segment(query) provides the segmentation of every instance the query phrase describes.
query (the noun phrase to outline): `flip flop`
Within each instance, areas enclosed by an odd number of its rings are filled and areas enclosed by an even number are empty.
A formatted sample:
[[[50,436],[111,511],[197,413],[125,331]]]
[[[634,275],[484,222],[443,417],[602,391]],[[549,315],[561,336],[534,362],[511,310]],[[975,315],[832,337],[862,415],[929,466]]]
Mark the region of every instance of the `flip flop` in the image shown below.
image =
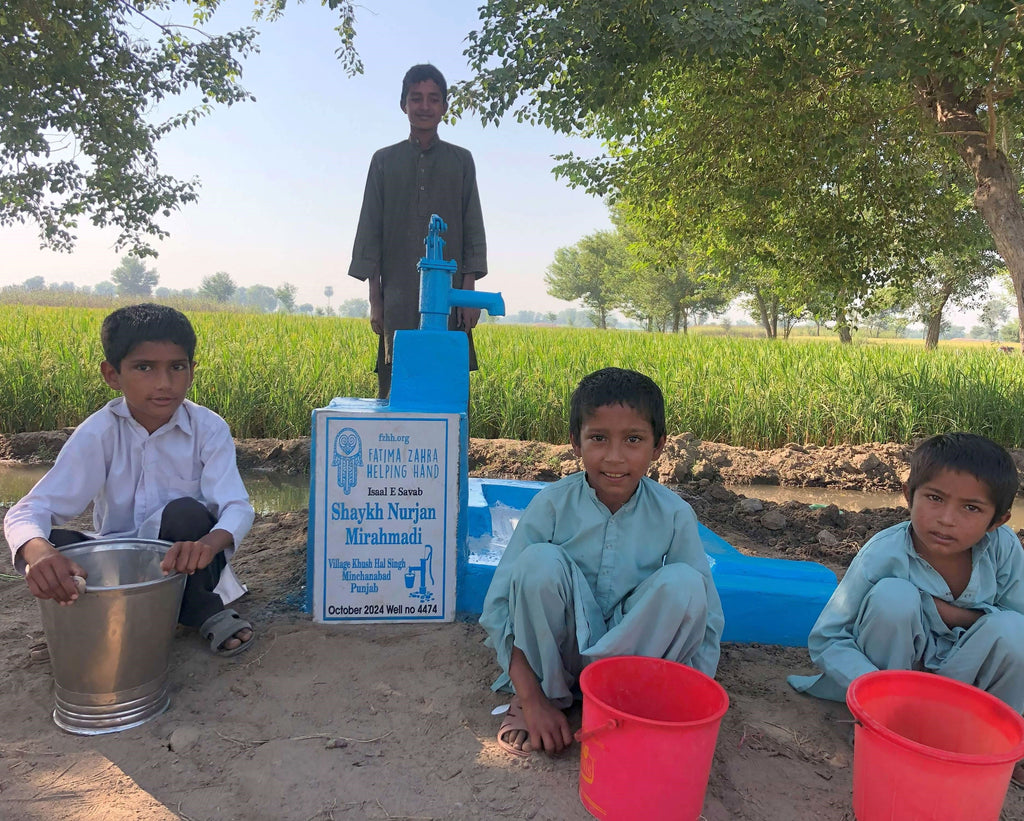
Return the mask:
[[[530,756],[530,752],[525,750],[515,748],[502,737],[508,732],[515,730],[528,730],[518,696],[513,696],[505,713],[497,735],[497,743],[501,749],[517,757],[525,758]]]
[[[252,630],[252,624],[244,619],[233,609],[227,608],[216,613],[205,621],[199,630],[200,635],[209,642],[211,652],[215,655],[222,657],[230,657],[245,651],[252,645],[255,637],[254,633],[248,640],[233,648],[227,649],[221,646],[241,630],[246,629]]]

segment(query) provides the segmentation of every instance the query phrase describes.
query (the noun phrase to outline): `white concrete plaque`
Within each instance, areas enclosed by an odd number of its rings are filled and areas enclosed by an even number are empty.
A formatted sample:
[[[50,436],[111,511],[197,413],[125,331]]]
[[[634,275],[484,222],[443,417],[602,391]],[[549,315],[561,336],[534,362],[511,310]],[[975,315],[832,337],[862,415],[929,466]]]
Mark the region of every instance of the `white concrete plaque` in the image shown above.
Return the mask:
[[[459,492],[459,414],[351,413],[324,408],[314,412],[313,462],[314,476],[311,555],[312,614],[319,622],[452,621],[455,612],[456,544]]]

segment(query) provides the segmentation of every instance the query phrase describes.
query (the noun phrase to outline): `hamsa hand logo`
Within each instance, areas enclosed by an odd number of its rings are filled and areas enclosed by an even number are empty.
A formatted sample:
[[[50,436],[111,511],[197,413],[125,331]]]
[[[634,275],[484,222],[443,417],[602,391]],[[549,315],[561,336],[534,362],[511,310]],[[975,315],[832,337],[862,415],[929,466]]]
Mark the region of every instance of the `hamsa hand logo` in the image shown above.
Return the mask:
[[[359,435],[354,429],[347,427],[340,430],[336,436],[334,442],[332,461],[332,466],[337,468],[337,485],[343,489],[345,494],[349,495],[357,483],[358,469],[363,464],[361,442]]]

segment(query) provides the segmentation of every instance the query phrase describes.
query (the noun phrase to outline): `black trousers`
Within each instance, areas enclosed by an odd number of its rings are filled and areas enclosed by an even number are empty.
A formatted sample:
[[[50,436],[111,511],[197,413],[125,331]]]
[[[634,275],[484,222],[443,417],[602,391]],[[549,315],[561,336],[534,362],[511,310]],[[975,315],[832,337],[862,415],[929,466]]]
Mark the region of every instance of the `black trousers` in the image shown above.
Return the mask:
[[[213,592],[227,563],[223,551],[218,553],[207,567],[196,571],[187,577],[178,620],[182,625],[198,628],[210,617],[225,607],[219,595]],[[214,517],[204,505],[192,497],[181,497],[167,504],[162,515],[158,538],[170,542],[195,541],[208,534],[216,523]],[[50,543],[59,548],[91,539],[81,532],[55,528],[50,533]]]

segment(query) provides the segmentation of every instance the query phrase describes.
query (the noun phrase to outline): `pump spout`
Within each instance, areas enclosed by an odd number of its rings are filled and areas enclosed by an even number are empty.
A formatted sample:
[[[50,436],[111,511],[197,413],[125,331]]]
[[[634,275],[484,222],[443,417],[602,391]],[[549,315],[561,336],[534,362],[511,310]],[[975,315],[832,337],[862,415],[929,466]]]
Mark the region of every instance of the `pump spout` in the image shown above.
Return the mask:
[[[501,294],[453,288],[453,276],[456,272],[456,261],[443,259],[445,222],[437,215],[431,215],[425,245],[425,256],[419,260],[420,286],[419,304],[420,322],[418,331],[396,330],[393,352],[392,387],[389,402],[392,408],[466,413],[469,394],[470,335],[462,330],[448,329],[452,307],[483,309],[494,315],[505,315],[505,306]]]
[[[505,305],[501,294],[496,292],[480,292],[469,290],[453,289],[450,296],[450,304],[456,307],[475,308],[486,310],[491,316],[505,316]]]
[[[419,261],[421,330],[447,330],[447,320],[452,307],[478,308],[487,311],[492,315],[505,315],[505,308],[501,294],[452,288],[452,276],[456,270],[456,262],[442,259],[445,242],[441,235],[447,228],[446,223],[436,214],[431,216],[425,241],[426,256]]]

